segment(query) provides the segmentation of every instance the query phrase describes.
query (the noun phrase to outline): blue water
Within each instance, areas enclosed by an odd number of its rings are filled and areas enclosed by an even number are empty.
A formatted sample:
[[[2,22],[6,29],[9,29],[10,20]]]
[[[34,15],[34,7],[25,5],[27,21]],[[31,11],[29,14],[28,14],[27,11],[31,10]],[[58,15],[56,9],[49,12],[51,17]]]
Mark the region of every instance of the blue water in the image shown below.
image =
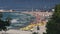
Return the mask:
[[[12,20],[15,19],[18,21],[15,23],[11,23],[10,27],[8,28],[15,28],[13,29],[18,28],[24,27],[28,25],[35,20],[35,16],[29,14],[17,13],[9,13],[5,12],[4,14],[3,12],[3,18],[1,19],[6,20],[7,17],[10,17]]]

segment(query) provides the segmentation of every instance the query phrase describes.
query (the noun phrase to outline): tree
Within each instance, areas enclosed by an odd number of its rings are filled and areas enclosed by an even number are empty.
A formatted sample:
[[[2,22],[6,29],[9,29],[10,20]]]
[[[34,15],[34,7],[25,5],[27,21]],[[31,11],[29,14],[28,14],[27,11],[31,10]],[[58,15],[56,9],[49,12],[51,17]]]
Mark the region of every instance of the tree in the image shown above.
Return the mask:
[[[38,32],[34,32],[31,34],[38,34]]]
[[[3,21],[1,20],[2,16],[2,12],[0,12],[0,32],[2,29],[3,22],[2,24]]]
[[[6,25],[7,26],[11,25],[10,24],[10,18],[5,21],[1,19],[3,15],[2,14],[1,12],[0,15],[0,32],[2,30],[6,31],[7,29]]]
[[[0,13],[0,20],[3,16],[1,15],[3,15],[1,11]]]
[[[4,25],[2,20],[0,18],[0,32],[2,29],[3,25]]]
[[[56,5],[55,8],[55,10],[51,18],[48,22],[46,26],[47,28],[46,32],[47,30],[47,33],[45,34],[60,34],[60,5]]]
[[[6,26],[9,26],[11,23],[12,18],[9,16],[6,18]]]

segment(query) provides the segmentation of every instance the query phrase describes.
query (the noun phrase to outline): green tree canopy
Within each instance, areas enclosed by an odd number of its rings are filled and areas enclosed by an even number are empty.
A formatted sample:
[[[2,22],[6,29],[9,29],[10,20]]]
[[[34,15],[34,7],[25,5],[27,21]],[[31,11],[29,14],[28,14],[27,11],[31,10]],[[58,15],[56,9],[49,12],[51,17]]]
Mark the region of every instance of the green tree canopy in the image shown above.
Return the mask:
[[[55,10],[51,18],[48,22],[46,26],[47,28],[46,32],[47,30],[47,33],[45,34],[60,34],[60,5],[56,5],[55,8]]]

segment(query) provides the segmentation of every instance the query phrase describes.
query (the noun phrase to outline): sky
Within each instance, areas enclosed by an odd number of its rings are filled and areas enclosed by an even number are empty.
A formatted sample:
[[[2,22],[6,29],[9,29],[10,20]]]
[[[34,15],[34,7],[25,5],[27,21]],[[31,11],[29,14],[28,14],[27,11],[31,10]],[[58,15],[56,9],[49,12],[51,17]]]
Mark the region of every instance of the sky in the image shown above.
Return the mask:
[[[49,9],[53,8],[56,4],[60,4],[60,0],[0,0],[0,9],[33,9],[31,8],[36,9]]]

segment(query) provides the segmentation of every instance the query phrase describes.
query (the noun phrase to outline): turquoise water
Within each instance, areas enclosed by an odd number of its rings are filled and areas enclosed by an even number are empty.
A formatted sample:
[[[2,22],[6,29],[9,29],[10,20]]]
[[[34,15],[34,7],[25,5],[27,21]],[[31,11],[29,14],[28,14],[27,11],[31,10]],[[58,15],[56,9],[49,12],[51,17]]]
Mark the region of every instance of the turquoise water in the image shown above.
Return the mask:
[[[9,13],[5,12],[4,14],[3,12],[3,18],[1,19],[6,20],[7,17],[10,17],[12,20],[11,21],[11,26],[10,24],[9,28],[14,28],[12,29],[24,27],[28,25],[35,20],[35,16],[29,14],[17,13]],[[13,20],[13,23],[12,21]],[[15,22],[14,23],[14,21],[15,21]]]

